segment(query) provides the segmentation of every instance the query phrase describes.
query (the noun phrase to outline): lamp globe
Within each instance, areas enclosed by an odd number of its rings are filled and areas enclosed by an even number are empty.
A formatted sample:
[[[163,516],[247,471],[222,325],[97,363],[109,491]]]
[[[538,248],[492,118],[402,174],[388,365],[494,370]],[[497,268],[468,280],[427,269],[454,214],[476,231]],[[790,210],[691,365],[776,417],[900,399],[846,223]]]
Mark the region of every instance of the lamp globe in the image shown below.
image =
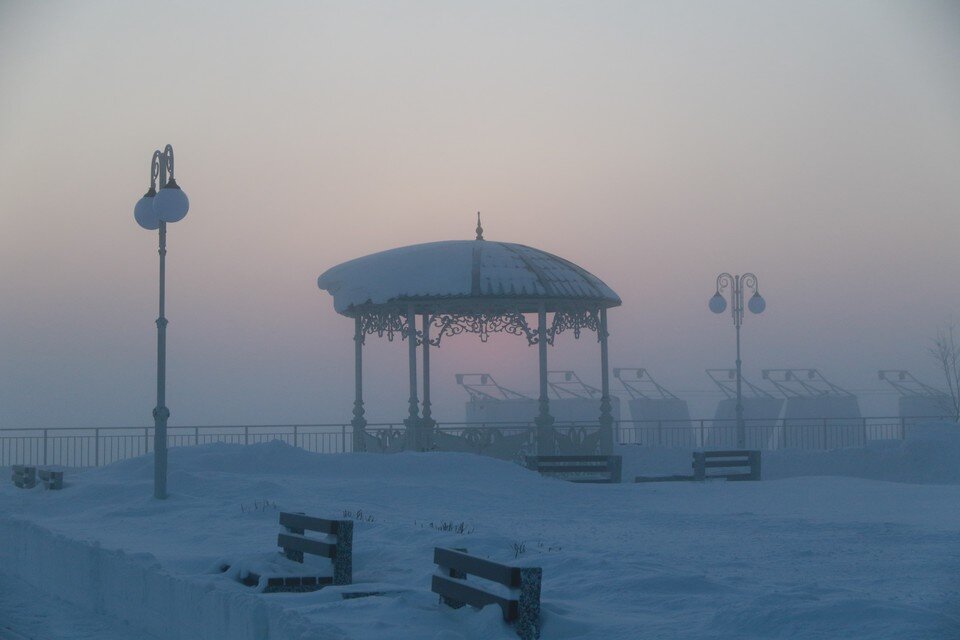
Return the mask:
[[[189,201],[186,195],[176,182],[172,178],[159,192],[154,198],[153,209],[160,221],[169,223],[176,222],[183,219],[187,213],[189,208]]]

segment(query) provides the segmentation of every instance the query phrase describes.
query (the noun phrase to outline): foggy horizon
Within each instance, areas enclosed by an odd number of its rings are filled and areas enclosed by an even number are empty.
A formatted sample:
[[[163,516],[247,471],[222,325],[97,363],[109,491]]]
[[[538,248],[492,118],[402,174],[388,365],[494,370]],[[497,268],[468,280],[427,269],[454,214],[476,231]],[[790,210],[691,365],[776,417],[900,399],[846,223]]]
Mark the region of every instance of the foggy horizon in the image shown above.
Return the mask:
[[[332,297],[316,287],[317,276],[338,263],[391,248],[424,242],[472,239],[479,209],[487,239],[526,244],[572,261],[606,282],[624,301],[610,312],[610,367],[642,367],[691,405],[692,418],[711,418],[718,397],[703,369],[734,367],[734,331],[728,312],[717,317],[706,308],[719,272],[756,273],[768,309],[759,317],[748,313],[743,326],[744,376],[757,383],[764,368],[813,368],[859,396],[864,415],[895,415],[895,398],[876,377],[877,369],[906,369],[936,388],[942,379],[927,351],[938,328],[960,320],[957,241],[960,222],[960,9],[947,2],[673,4],[669,3],[391,4],[282,3],[274,11],[252,4],[175,5],[168,11],[149,11],[146,3],[0,3],[0,293],[6,302],[0,312],[0,428],[149,425],[156,398],[157,235],[137,227],[132,208],[148,186],[152,151],[170,142],[176,150],[177,181],[190,197],[190,214],[168,230],[167,279],[168,354],[167,395],[171,425],[347,423],[353,400],[352,322],[334,312]],[[535,396],[538,354],[520,338],[495,334],[487,344],[467,334],[447,340],[431,356],[434,418],[442,422],[462,422],[466,394],[454,384],[455,372],[487,372],[507,387]],[[406,343],[370,337],[363,357],[367,420],[398,422],[406,416]],[[549,352],[550,370],[575,370],[586,383],[599,386],[599,347],[589,331],[577,342],[565,334]]]

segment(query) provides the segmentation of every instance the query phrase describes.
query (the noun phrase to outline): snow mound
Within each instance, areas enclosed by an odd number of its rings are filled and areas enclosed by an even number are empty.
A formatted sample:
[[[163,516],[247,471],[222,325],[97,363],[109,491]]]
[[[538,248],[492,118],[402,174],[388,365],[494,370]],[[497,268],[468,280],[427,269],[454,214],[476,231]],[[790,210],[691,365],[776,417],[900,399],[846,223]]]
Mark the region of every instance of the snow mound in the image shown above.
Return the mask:
[[[507,482],[538,481],[538,476],[515,464],[494,458],[463,453],[419,453],[407,452],[390,455],[366,453],[328,454],[310,452],[278,440],[250,445],[219,443],[169,449],[169,466],[171,470],[186,469],[193,473],[255,474],[260,476],[291,475],[321,479],[349,476],[359,481],[373,477],[379,482],[411,482],[422,484],[430,479],[438,483],[490,483],[493,477]],[[85,476],[91,479],[120,481],[153,480],[153,455],[149,454],[88,471]]]
[[[767,471],[785,476],[773,482],[582,485],[542,477],[509,462],[457,453],[314,454],[277,442],[246,446],[222,444],[170,449],[169,500],[152,499],[152,456],[85,471],[68,471],[64,491],[22,490],[0,483],[0,582],[6,574],[90,610],[103,612],[160,638],[258,640],[455,638],[481,640],[517,638],[496,607],[451,609],[440,606],[430,587],[434,546],[455,547],[498,562],[542,567],[543,638],[630,640],[637,638],[810,639],[867,637],[878,640],[949,637],[960,625],[954,604],[960,600],[955,549],[960,542],[960,485],[908,484],[836,476],[840,471],[866,473],[855,465],[856,455],[887,455],[901,462],[878,466],[890,478],[890,468],[922,460],[942,478],[944,471],[931,463],[932,449],[949,453],[950,443],[909,440],[861,452],[782,452],[764,457]],[[344,600],[334,588],[299,594],[262,594],[238,581],[246,571],[288,570],[276,547],[279,511],[301,511],[313,516],[354,519],[353,586],[385,595]],[[690,451],[641,450],[627,460],[637,474],[681,473],[689,469]],[[787,477],[791,463],[820,478]]]

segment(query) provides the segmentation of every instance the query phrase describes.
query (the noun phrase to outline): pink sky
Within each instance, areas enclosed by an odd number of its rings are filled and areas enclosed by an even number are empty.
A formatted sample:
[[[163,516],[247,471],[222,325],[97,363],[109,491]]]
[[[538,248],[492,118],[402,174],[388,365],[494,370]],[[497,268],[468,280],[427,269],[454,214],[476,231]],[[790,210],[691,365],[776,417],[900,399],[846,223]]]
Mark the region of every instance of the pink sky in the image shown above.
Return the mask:
[[[769,310],[744,324],[745,374],[756,378],[761,367],[818,367],[843,386],[880,390],[876,369],[904,367],[933,383],[937,378],[925,348],[938,326],[960,319],[960,82],[960,12],[949,2],[752,2],[718,3],[166,3],[0,3],[0,410],[0,427],[148,424],[154,403],[157,237],[134,224],[132,207],[147,187],[150,153],[169,142],[176,148],[178,181],[191,198],[190,214],[170,229],[168,291],[170,424],[346,421],[351,416],[352,328],[315,284],[322,270],[353,257],[409,243],[471,238],[478,208],[489,238],[527,244],[566,257],[604,279],[625,301],[611,316],[611,365],[647,367],[675,391],[710,389],[702,369],[732,365],[733,331],[729,318],[710,315],[706,307],[718,271],[756,272]],[[490,371],[509,386],[534,393],[535,352],[520,339],[445,343],[434,359],[436,418],[461,421],[464,394],[451,383],[455,371]],[[372,419],[400,419],[405,413],[405,347],[384,342],[369,348],[368,411]],[[563,341],[551,356],[551,368],[576,368],[590,383],[599,383],[596,343]],[[706,415],[716,397],[690,395]]]

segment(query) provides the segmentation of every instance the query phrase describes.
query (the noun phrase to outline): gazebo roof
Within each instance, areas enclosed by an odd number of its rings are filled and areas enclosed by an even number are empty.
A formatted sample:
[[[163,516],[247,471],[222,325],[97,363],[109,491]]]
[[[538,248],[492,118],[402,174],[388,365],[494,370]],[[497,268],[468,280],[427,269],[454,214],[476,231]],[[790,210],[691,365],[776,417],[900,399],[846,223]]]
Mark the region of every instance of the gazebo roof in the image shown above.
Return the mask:
[[[512,308],[521,312],[534,312],[542,304],[550,311],[579,307],[608,308],[622,304],[619,296],[601,280],[576,264],[541,250],[518,244],[477,239],[435,242],[402,247],[376,253],[346,262],[329,269],[318,278],[318,286],[333,295],[335,310],[343,315],[354,316],[359,310],[379,306],[397,306],[413,303],[417,311],[441,311],[466,307],[483,309]]]

